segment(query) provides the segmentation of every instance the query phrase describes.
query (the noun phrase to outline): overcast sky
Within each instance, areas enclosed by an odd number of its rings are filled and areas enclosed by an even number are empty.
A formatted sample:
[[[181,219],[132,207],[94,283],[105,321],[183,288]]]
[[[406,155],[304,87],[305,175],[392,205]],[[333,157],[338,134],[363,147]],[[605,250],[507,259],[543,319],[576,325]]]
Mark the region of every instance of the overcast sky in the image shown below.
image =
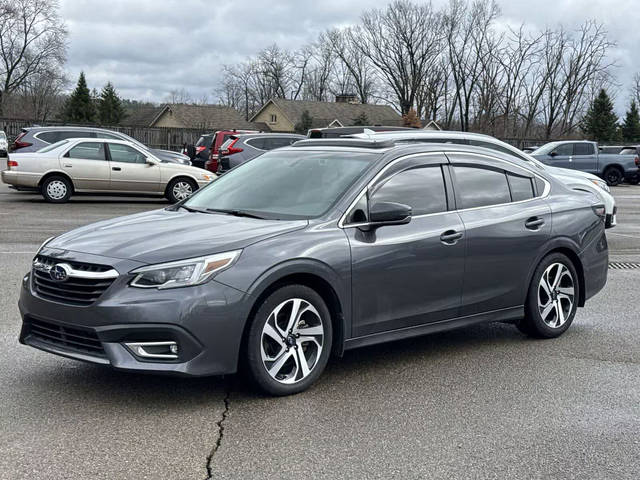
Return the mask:
[[[99,88],[111,80],[122,97],[160,102],[164,100],[170,91],[183,88],[196,98],[207,96],[212,103],[216,101],[215,91],[222,65],[240,61],[274,42],[283,47],[293,49],[316,38],[326,28],[356,23],[363,9],[385,6],[389,1],[371,0],[238,0],[231,2],[214,0],[61,0],[62,14],[70,33],[67,69],[73,84],[81,70],[85,71],[89,86]],[[596,19],[605,24],[611,40],[617,41],[618,47],[610,53],[619,66],[615,73],[620,84],[616,97],[619,113],[623,112],[628,99],[633,73],[640,70],[640,11],[637,0],[498,0],[502,10],[501,22],[516,25],[524,22],[533,27],[557,26],[560,22],[567,27],[576,27],[588,19]],[[434,0],[435,5],[445,5],[445,0]]]

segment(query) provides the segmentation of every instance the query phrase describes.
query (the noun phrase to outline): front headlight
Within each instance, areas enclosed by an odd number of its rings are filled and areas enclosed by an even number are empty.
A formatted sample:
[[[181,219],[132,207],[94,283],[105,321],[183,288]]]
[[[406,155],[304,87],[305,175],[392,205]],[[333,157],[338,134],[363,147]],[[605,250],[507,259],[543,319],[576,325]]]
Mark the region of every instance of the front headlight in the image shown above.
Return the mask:
[[[602,180],[596,179],[591,179],[591,182],[595,184],[597,186],[604,190],[608,193],[610,193],[610,189],[606,182]]]
[[[130,271],[137,276],[130,282],[131,286],[139,288],[151,288],[166,289],[196,285],[204,283],[223,270],[229,268],[239,257],[241,250],[236,250],[205,257],[201,257],[143,267]]]

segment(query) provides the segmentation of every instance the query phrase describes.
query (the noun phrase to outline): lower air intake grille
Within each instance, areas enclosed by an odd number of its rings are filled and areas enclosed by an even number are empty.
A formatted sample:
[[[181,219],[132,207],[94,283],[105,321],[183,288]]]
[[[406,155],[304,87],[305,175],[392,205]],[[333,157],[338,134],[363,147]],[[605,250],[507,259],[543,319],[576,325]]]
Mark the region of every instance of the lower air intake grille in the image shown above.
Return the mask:
[[[65,350],[101,357],[106,357],[103,347],[96,334],[92,330],[75,327],[69,327],[30,318],[27,320],[28,330],[28,335],[40,341]]]

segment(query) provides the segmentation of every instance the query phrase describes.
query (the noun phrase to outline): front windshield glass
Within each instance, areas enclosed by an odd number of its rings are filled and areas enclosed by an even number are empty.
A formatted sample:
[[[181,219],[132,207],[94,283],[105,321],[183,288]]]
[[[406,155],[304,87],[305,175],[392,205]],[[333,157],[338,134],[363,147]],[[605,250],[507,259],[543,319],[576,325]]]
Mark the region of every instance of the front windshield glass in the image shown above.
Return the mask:
[[[559,144],[558,142],[551,142],[540,147],[532,152],[531,155],[547,155],[553,151]]]
[[[61,140],[57,142],[42,148],[37,151],[37,152],[41,153],[45,153],[53,150],[56,149],[65,144],[68,143],[68,140]]]
[[[317,217],[328,211],[331,207],[358,178],[372,162],[380,156],[376,153],[368,153],[332,151],[296,150],[278,150],[264,154],[235,168],[192,196],[184,205],[190,208],[201,210],[219,210],[229,212],[243,212],[270,219],[305,219]]]

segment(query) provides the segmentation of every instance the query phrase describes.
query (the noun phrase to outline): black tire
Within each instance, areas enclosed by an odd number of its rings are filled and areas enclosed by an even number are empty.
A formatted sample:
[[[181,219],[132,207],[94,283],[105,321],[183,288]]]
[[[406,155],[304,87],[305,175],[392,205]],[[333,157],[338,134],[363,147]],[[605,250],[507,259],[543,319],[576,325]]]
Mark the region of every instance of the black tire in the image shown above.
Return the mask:
[[[198,184],[192,179],[184,177],[174,178],[176,179],[171,180],[167,186],[165,194],[166,198],[172,203],[176,203],[183,200],[193,193],[198,189]],[[179,192],[185,190],[187,186],[192,190],[186,197],[182,196]]]
[[[520,331],[530,336],[538,338],[554,338],[563,334],[570,326],[575,316],[580,295],[580,281],[574,264],[568,257],[560,253],[552,253],[544,258],[535,270],[528,292],[525,307],[525,317],[515,323]],[[554,266],[551,270],[551,274],[558,271],[557,264],[563,265],[570,276],[574,293],[570,306],[567,299],[563,298],[558,301],[563,314],[559,315],[556,307],[552,306],[544,319],[539,304],[545,304],[544,312],[549,305],[547,298],[552,304],[554,298],[558,298],[558,291],[548,296],[544,293],[539,293],[540,288],[544,292],[540,281],[550,267]],[[569,290],[569,281],[563,272],[561,281],[557,287],[565,292]],[[557,322],[558,318],[564,319],[564,323]],[[549,323],[558,323],[558,326],[550,326]]]
[[[640,175],[633,175],[627,179],[627,182],[632,185],[636,185],[640,183]]]
[[[624,176],[624,172],[618,167],[612,166],[605,169],[603,176],[606,182],[610,186],[616,186],[620,184],[623,180]]]
[[[289,395],[301,392],[307,389],[320,377],[326,366],[330,355],[332,343],[332,328],[330,312],[322,298],[317,292],[310,288],[302,285],[289,285],[278,289],[272,293],[262,302],[251,321],[244,351],[244,360],[246,369],[254,382],[261,390],[269,394],[279,396]],[[292,309],[287,310],[286,303],[300,299],[312,305],[315,310],[310,318],[315,321],[317,312],[321,320],[322,334],[322,347],[319,353],[315,350],[315,358],[308,374],[304,377],[302,369],[298,370],[300,359],[298,355],[298,346],[289,346],[288,340],[295,341],[291,335],[279,343],[275,343],[278,353],[274,353],[274,359],[280,359],[289,354],[289,359],[283,365],[284,372],[289,364],[295,371],[293,378],[294,383],[282,383],[286,379],[278,380],[271,376],[267,370],[267,361],[263,362],[262,349],[268,347],[264,342],[269,343],[271,338],[263,337],[263,331],[268,320],[274,321],[270,314],[281,304],[285,304],[281,311],[282,318],[286,321]],[[305,319],[305,313],[300,315],[300,321],[298,325],[313,321]],[[301,344],[299,349],[315,348],[315,345]],[[278,361],[271,361],[269,366],[273,368]],[[300,380],[295,380],[300,375]]]
[[[56,176],[51,176],[45,179],[41,186],[40,190],[42,195],[47,202],[54,203],[67,203],[73,192],[73,186],[70,180],[63,176],[54,175]]]

